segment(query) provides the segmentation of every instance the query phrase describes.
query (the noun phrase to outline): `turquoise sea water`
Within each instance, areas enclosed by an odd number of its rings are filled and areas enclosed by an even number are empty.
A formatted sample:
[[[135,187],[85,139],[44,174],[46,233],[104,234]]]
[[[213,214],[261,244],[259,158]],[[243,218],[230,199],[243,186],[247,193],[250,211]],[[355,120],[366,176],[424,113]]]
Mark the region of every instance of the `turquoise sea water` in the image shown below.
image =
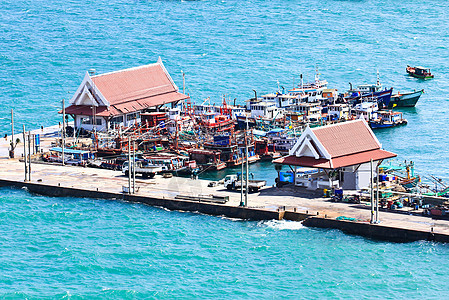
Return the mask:
[[[402,110],[409,121],[408,126],[375,132],[385,149],[398,153],[400,159],[414,160],[419,171],[424,174],[432,174],[447,180],[449,138],[447,132],[449,103],[448,48],[449,16],[446,1],[191,1],[3,1],[0,11],[0,136],[10,132],[9,110],[15,108],[16,131],[24,124],[30,128],[55,124],[59,119],[57,112],[63,98],[70,99],[88,69],[94,68],[101,73],[155,62],[160,55],[177,85],[182,87],[181,70],[186,73],[187,91],[198,104],[208,97],[218,104],[224,95],[240,103],[253,95],[253,88],[260,94],[277,90],[277,79],[286,89],[299,82],[299,73],[312,80],[316,65],[329,86],[344,91],[352,84],[375,83],[378,68],[383,85],[401,91],[424,88],[425,92],[416,108]],[[39,197],[20,190],[0,189],[0,295],[20,298],[33,297],[85,297],[123,298],[144,297],[167,298],[317,298],[443,298],[447,293],[448,250],[446,245],[427,243],[396,244],[372,241],[331,230],[317,230],[286,222],[243,222],[187,213],[173,212],[133,204],[83,199]],[[404,75],[406,64],[431,67],[435,80],[421,81]],[[262,164],[251,171],[259,174],[273,173],[272,167]]]

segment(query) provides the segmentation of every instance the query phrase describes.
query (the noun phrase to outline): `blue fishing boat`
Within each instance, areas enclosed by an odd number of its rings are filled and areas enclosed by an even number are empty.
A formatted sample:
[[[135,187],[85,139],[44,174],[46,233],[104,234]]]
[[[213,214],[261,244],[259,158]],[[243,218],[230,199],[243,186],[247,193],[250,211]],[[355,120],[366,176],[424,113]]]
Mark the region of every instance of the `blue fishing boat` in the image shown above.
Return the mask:
[[[369,121],[369,124],[372,129],[389,128],[393,127],[407,124],[407,120],[402,117],[402,113],[398,112],[388,111],[378,111],[377,114],[377,118]]]
[[[393,88],[382,90],[376,90],[377,85],[363,85],[358,87],[356,90],[352,90],[348,92],[346,99],[348,103],[352,103],[354,105],[361,102],[363,98],[367,98],[377,102],[380,108],[388,108],[390,104],[392,93]]]
[[[388,108],[390,103],[393,88],[387,89],[383,89],[379,78],[379,72],[377,72],[377,80],[376,84],[368,84],[360,85],[355,89],[352,88],[352,84],[350,82],[350,89],[345,96],[346,102],[350,103],[354,105],[361,102],[363,98],[368,98],[373,101],[377,101],[379,108]]]

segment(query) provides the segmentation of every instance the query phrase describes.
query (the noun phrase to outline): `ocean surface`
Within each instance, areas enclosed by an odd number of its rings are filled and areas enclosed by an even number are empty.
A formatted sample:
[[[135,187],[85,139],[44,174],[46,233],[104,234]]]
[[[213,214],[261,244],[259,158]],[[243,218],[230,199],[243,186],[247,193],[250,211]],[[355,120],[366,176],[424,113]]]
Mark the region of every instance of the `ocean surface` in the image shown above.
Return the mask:
[[[225,96],[228,101],[241,103],[254,95],[276,91],[279,86],[290,89],[303,73],[306,81],[313,80],[316,67],[329,84],[343,92],[352,84],[375,83],[378,69],[382,85],[402,92],[424,88],[425,92],[415,108],[401,110],[410,123],[404,127],[375,131],[384,148],[398,154],[398,160],[414,160],[418,172],[424,176],[434,175],[448,181],[449,153],[448,117],[449,65],[449,17],[447,0],[402,1],[292,1],[99,1],[19,1],[2,1],[0,12],[0,137],[10,133],[10,109],[15,111],[15,130],[53,125],[62,118],[57,114],[63,99],[69,100],[89,68],[101,73],[152,63],[160,56],[177,85],[182,88],[181,70],[186,73],[186,91],[196,103],[201,103],[208,97],[218,105]],[[447,245],[422,242],[399,244],[375,241],[344,234],[338,231],[311,229],[292,222],[254,222],[226,219],[182,212],[173,212],[141,205],[90,199],[41,197],[22,190],[1,188],[0,196],[0,297],[7,298],[232,298],[445,298],[448,292],[449,249]],[[408,77],[405,72],[406,64],[430,67],[436,79],[424,81]],[[266,177],[271,185],[275,170],[269,163],[250,166],[256,177]],[[226,172],[213,175],[222,178]]]

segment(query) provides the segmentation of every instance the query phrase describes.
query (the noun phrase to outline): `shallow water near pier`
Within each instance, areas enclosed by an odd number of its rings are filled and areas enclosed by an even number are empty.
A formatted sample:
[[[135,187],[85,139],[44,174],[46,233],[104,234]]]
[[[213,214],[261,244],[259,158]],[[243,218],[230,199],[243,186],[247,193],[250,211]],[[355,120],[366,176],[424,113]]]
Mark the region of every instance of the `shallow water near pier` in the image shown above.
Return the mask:
[[[371,297],[373,293],[382,298],[414,297],[434,298],[447,291],[446,287],[449,249],[447,245],[422,242],[399,244],[374,241],[359,237],[346,235],[336,230],[323,230],[307,228],[296,222],[282,221],[266,221],[260,222],[232,220],[191,213],[168,211],[143,205],[101,200],[70,198],[54,198],[31,195],[27,191],[2,188],[0,199],[2,238],[0,262],[0,294],[4,296],[30,297],[37,296],[67,296],[131,298],[151,297],[160,298],[210,298],[214,297],[239,298],[277,298],[280,292],[286,298],[355,297]]]
[[[447,130],[449,105],[448,46],[449,18],[446,1],[260,1],[89,1],[79,2],[35,1],[14,1],[2,4],[0,12],[0,93],[0,136],[10,132],[9,113],[12,107],[15,111],[16,133],[25,124],[27,128],[53,125],[61,121],[57,113],[63,98],[70,99],[88,69],[94,68],[101,73],[152,63],[160,56],[177,85],[182,88],[181,69],[186,73],[186,91],[197,104],[211,96],[211,103],[221,103],[223,95],[232,102],[241,103],[254,95],[253,89],[260,94],[276,91],[279,85],[289,90],[303,73],[306,81],[312,80],[316,67],[329,85],[343,91],[354,85],[375,82],[378,69],[382,85],[401,91],[426,89],[415,108],[401,110],[409,122],[407,126],[377,131],[376,135],[386,150],[398,153],[398,160],[413,160],[419,173],[448,179],[449,136]],[[167,298],[373,298],[439,298],[447,292],[448,245],[425,242],[401,244],[374,241],[344,234],[338,231],[311,229],[292,222],[252,222],[170,211],[122,202],[71,198],[52,198],[32,195],[22,190],[2,188],[0,192],[0,296],[18,298],[40,297]],[[436,79],[424,81],[405,76],[406,64],[430,67]],[[263,162],[249,167],[257,179],[263,178],[273,185],[276,172],[271,164]],[[216,173],[203,173],[201,177],[216,180],[240,169],[236,168]]]

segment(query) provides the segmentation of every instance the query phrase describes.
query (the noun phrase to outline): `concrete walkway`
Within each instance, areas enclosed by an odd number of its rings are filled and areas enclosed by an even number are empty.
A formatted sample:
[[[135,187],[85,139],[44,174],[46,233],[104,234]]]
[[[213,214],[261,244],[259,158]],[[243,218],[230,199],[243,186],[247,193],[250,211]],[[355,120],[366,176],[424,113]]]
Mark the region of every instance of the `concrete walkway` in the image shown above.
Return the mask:
[[[261,209],[269,211],[285,210],[311,214],[332,219],[342,216],[357,219],[357,222],[368,223],[370,218],[369,203],[361,204],[334,203],[316,193],[295,186],[286,186],[282,188],[265,187],[259,193],[249,194],[248,207]],[[128,186],[127,177],[123,176],[121,172],[101,169],[32,163],[32,182],[52,186],[71,187],[84,190],[122,194],[122,186]],[[236,207],[240,204],[240,191],[228,191],[221,185],[214,187],[208,187],[209,181],[178,177],[166,178],[157,175],[154,179],[147,179],[137,178],[136,183],[139,188],[138,195],[166,199],[174,199],[177,195],[200,196],[208,195],[229,196],[229,201],[224,205]],[[431,232],[449,235],[449,221],[443,220],[435,220],[431,218],[418,215],[408,214],[404,210],[402,213],[392,212],[380,212],[381,226],[426,232]],[[8,159],[9,139],[1,138],[0,143],[0,179],[24,182],[24,164],[17,159],[21,157],[23,152],[23,144],[19,143],[15,151],[16,159]],[[59,125],[32,131],[41,135],[42,148],[47,150],[58,135]],[[21,134],[16,136],[22,138]]]
[[[370,214],[368,203],[360,204],[334,203],[311,192],[297,187],[286,187],[282,188],[266,187],[258,193],[249,194],[248,203],[249,207],[267,210],[276,210],[284,208],[289,211],[306,212],[334,219],[339,216],[344,216],[357,219],[361,222],[369,222]],[[121,172],[101,169],[43,164],[32,164],[32,182],[55,186],[68,187],[94,191],[100,191],[120,194],[123,186],[128,186],[127,177],[123,176]],[[231,206],[238,206],[240,202],[240,193],[236,191],[228,191],[221,185],[214,187],[208,187],[209,181],[178,177],[166,178],[157,175],[154,179],[148,179],[136,178],[136,184],[139,188],[138,195],[169,199],[173,199],[177,195],[199,196],[204,195],[229,196],[230,200],[224,205]],[[430,232],[432,227],[435,233],[449,234],[449,221],[443,220],[435,220],[428,217],[412,215],[404,213],[380,212],[381,225],[391,227]],[[19,181],[24,181],[24,165],[16,159],[0,159],[0,179]]]

